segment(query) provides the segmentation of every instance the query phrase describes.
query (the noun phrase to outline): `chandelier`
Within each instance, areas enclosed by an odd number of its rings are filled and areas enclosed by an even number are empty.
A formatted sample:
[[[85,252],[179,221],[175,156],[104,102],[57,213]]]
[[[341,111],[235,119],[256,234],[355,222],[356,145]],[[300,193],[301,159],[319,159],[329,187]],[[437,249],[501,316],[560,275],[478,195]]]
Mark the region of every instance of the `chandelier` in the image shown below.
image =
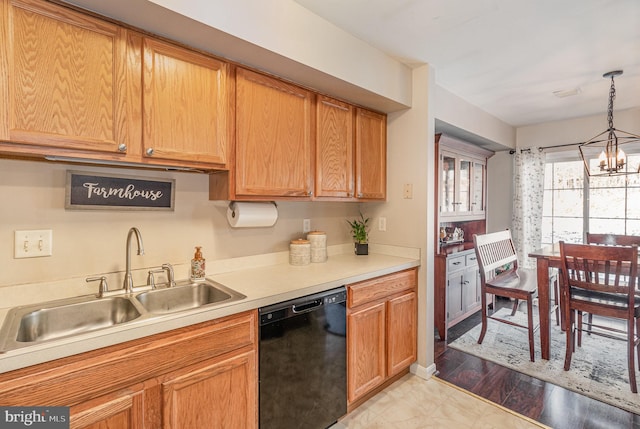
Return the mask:
[[[640,147],[640,136],[620,130],[616,130],[613,123],[613,102],[616,94],[615,90],[614,77],[622,74],[623,70],[616,70],[604,74],[603,78],[611,78],[611,84],[609,94],[607,114],[608,124],[608,129],[599,134],[587,141],[579,145],[580,154],[587,172],[588,176],[607,176],[640,173],[640,167],[629,168],[627,156],[622,148],[624,144],[628,149],[630,144],[635,142]]]

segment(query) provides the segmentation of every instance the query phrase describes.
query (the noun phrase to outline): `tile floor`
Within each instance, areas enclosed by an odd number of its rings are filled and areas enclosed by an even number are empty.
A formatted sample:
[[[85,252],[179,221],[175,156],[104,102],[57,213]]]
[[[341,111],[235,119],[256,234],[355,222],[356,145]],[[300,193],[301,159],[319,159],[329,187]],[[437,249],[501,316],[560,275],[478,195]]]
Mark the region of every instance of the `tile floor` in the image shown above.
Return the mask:
[[[545,428],[547,427],[509,411],[485,400],[479,398],[436,378],[425,380],[409,373],[404,377],[368,401],[334,425],[329,429],[358,429],[362,428],[373,429],[413,429],[446,428],[497,429],[503,428],[516,429]]]

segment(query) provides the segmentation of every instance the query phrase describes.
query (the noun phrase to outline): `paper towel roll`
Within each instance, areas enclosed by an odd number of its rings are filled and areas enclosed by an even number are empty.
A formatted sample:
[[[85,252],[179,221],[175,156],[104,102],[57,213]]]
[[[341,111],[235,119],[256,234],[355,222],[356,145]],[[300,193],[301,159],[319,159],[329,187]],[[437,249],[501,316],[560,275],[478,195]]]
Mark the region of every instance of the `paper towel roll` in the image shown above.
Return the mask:
[[[227,219],[231,227],[235,228],[258,227],[271,227],[276,223],[278,216],[277,208],[275,204],[267,202],[263,203],[259,202],[232,202],[229,206],[227,212]]]

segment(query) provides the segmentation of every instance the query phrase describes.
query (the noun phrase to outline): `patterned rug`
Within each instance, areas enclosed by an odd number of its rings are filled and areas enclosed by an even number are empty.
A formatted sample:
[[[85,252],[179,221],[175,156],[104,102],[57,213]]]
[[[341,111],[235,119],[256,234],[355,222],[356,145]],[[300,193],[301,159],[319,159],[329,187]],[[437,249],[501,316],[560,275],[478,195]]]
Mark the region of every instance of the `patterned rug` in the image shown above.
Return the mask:
[[[569,372],[563,370],[564,362],[566,335],[555,323],[555,317],[552,315],[551,341],[550,345],[551,359],[547,361],[541,358],[540,337],[537,330],[535,334],[535,362],[529,361],[528,338],[526,330],[490,320],[483,344],[477,344],[481,327],[480,323],[448,346],[485,359],[534,377],[577,392],[595,399],[640,415],[640,394],[631,393],[628,381],[628,375],[626,343],[595,335],[589,336],[583,333],[582,344],[573,355]],[[510,320],[510,309],[503,308],[496,315]],[[514,317],[520,323],[526,323],[526,316],[519,311]],[[640,379],[636,364],[636,379]],[[533,308],[537,316],[537,308]]]

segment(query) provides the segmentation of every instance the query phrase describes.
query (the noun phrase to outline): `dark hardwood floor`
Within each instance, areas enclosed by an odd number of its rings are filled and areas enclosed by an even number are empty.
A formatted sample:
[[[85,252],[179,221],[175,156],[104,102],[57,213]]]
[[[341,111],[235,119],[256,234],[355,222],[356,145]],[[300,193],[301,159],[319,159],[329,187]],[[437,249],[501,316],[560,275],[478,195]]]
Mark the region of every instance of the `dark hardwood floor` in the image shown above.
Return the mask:
[[[443,341],[436,340],[435,348],[436,352],[435,360],[438,377],[477,395],[556,429],[634,428],[640,429],[640,416],[587,397],[555,385],[529,376],[477,357],[446,347]],[[448,333],[450,343],[480,322],[480,312],[451,328]]]

